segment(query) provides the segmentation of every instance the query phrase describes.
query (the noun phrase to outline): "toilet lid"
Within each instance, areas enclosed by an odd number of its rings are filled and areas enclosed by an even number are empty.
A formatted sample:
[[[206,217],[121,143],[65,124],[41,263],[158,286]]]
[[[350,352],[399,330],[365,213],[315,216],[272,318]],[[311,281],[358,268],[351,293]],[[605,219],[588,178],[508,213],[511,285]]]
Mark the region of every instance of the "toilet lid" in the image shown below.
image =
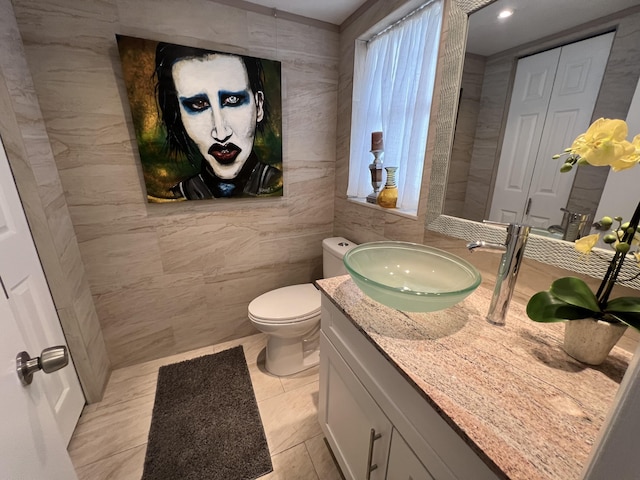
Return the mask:
[[[321,296],[319,290],[311,283],[289,286],[270,291],[256,298],[250,303],[248,308],[249,316],[262,322],[281,323],[306,320],[320,313]]]

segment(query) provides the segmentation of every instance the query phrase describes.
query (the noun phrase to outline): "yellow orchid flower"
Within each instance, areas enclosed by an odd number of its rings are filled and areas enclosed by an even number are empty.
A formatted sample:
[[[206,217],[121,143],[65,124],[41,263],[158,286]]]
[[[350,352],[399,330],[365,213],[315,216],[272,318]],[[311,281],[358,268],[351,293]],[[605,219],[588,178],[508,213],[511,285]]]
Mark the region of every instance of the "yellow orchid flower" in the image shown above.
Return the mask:
[[[631,143],[635,150],[631,153],[620,157],[611,162],[610,165],[613,171],[618,171],[633,167],[640,162],[640,134],[635,136]]]
[[[618,119],[608,119],[600,118],[591,124],[587,131],[575,139],[569,150],[572,154],[578,155],[581,159],[594,166],[606,166],[616,162],[622,157],[633,155],[636,151],[636,147],[630,142],[626,140],[628,129],[626,122]]]
[[[564,149],[563,153],[553,156],[553,160],[566,156],[559,172],[567,172],[580,165],[589,164],[595,166],[609,166],[615,172],[631,168],[640,164],[640,134],[636,135],[631,142],[627,140],[628,126],[624,120],[599,118],[582,134],[577,137],[569,148]],[[610,305],[609,298],[613,287],[618,281],[618,276],[628,255],[631,255],[640,269],[640,229],[637,224],[640,217],[640,205],[639,203],[629,222],[622,223],[622,217],[603,217],[596,225],[598,230],[609,230],[615,220],[619,225],[603,237],[603,242],[613,248],[615,253],[611,258],[608,268],[595,295],[599,309],[603,311]],[[554,297],[552,302],[552,289],[535,295],[531,298],[526,311],[543,312],[549,306],[558,304],[562,300]],[[574,242],[574,247],[584,260],[591,252],[600,239],[600,234],[596,233],[580,238]],[[559,313],[564,307],[544,319],[531,318],[538,321],[555,321],[565,319],[567,313]],[[568,277],[555,281],[565,289],[569,285],[580,285],[577,278]],[[635,322],[633,315],[624,319],[618,315],[626,315],[618,312],[616,318],[625,324],[628,318]],[[634,299],[632,304],[640,308],[640,299]],[[636,229],[632,237],[629,225],[634,225]],[[637,193],[633,191],[630,196],[637,198]],[[640,323],[636,328],[640,331]]]
[[[575,249],[579,252],[585,254],[590,253],[600,238],[600,234],[592,234],[581,238],[575,241]]]

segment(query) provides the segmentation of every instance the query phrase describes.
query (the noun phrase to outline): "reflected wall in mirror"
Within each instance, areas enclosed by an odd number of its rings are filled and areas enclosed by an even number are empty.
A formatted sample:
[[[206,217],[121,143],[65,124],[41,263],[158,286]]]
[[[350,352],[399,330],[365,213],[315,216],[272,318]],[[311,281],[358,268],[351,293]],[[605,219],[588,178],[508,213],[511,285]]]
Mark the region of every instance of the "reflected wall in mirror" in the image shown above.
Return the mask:
[[[486,220],[523,222],[539,228],[538,232],[574,241],[576,235],[567,231],[565,210],[594,218],[609,169],[586,166],[568,174],[559,174],[559,163],[552,160],[552,155],[561,151],[597,117],[625,118],[640,76],[640,63],[628,57],[640,43],[640,0],[614,0],[586,3],[582,0],[552,1],[498,0],[470,15],[455,133],[451,154],[443,214],[478,221]],[[507,8],[513,10],[513,16],[498,20],[498,13]],[[583,233],[589,230],[590,220]]]

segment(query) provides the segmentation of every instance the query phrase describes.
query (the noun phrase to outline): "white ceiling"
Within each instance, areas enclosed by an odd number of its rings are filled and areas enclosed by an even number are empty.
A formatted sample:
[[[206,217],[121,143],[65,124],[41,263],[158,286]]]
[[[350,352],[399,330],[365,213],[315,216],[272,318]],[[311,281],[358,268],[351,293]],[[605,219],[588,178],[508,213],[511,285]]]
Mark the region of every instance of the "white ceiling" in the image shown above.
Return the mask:
[[[486,56],[556,33],[627,8],[640,5],[640,0],[499,0],[471,14],[468,34],[467,51]],[[497,13],[506,7],[515,11],[511,17],[501,20],[497,20]]]
[[[337,25],[341,25],[345,20],[363,4],[367,1],[365,0],[250,0],[250,2],[259,5],[319,20]]]
[[[499,0],[471,14],[468,38],[468,44],[473,52],[482,55],[488,55],[547,36],[627,8],[640,5],[640,0]],[[330,23],[339,26],[367,0],[250,0],[251,3]],[[511,8],[515,12],[513,16],[505,20],[498,21],[496,13],[505,8]]]

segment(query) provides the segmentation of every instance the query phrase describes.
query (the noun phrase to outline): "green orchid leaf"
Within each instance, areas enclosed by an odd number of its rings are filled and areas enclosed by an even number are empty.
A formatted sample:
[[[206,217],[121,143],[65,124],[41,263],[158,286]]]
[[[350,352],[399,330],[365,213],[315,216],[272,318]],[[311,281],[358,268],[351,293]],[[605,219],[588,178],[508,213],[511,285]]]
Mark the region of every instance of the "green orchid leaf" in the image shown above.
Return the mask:
[[[632,327],[640,331],[640,314],[635,313],[621,312],[607,312],[612,316],[623,323]]]
[[[601,312],[597,300],[594,294],[589,287],[583,280],[573,277],[566,277],[555,280],[552,284],[549,290],[550,294],[568,304],[595,312]]]
[[[609,314],[626,324],[640,331],[640,297],[619,297],[609,301],[605,310]]]
[[[534,321],[547,323],[568,320],[587,318],[592,317],[595,312],[591,310],[570,304],[556,297],[548,291],[544,291],[537,293],[531,297],[527,305],[526,312],[529,317]]]
[[[640,297],[621,297],[609,300],[606,307],[606,312],[625,312],[636,313],[640,314]]]

